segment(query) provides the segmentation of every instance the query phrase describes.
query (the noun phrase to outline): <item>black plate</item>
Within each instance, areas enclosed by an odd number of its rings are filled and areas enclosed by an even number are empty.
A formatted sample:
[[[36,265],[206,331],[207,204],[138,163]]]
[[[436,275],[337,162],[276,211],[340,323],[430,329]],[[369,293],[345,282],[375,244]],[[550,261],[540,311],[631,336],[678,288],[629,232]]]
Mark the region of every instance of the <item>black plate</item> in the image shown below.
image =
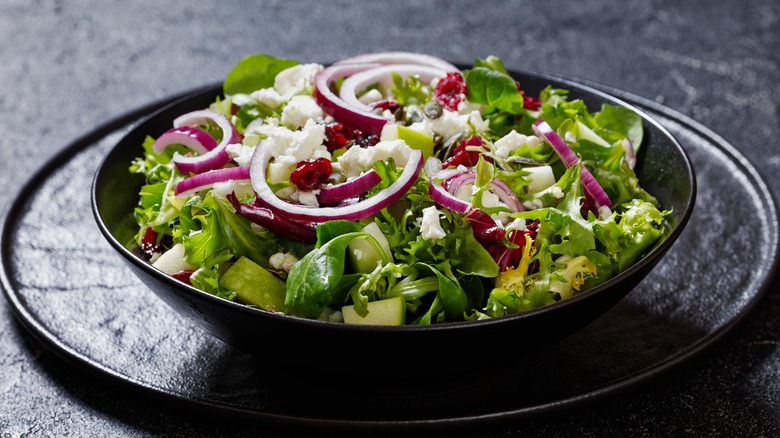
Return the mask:
[[[735,148],[698,123],[650,101],[615,90],[608,91],[646,111],[677,137],[695,165],[699,190],[695,210],[684,233],[652,273],[622,301],[590,325],[560,343],[525,359],[517,368],[497,369],[494,377],[476,385],[442,393],[413,393],[374,397],[349,387],[349,373],[310,391],[292,393],[274,383],[274,376],[264,372],[262,360],[225,345],[172,311],[145,288],[107,242],[101,238],[90,212],[90,190],[93,174],[107,151],[152,108],[148,107],[98,129],[72,144],[29,181],[6,212],[0,250],[3,286],[12,309],[21,322],[47,346],[75,365],[146,395],[192,409],[274,423],[347,428],[412,428],[469,425],[521,418],[581,405],[629,388],[669,370],[711,345],[744,318],[763,294],[777,266],[778,228],[776,203],[759,174]]]

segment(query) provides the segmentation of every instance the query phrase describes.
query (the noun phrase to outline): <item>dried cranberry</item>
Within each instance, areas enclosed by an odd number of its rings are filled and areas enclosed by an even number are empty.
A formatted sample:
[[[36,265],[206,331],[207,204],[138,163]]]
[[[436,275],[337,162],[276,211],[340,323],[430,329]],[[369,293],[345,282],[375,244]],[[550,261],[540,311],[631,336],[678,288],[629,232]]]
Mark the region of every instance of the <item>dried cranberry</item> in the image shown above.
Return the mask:
[[[296,168],[292,173],[289,180],[302,190],[313,190],[317,188],[326,181],[332,172],[331,161],[325,158],[317,158],[310,160],[299,162]]]
[[[480,150],[467,150],[467,146],[483,146],[483,150],[487,151],[481,138],[477,136],[473,136],[467,140],[461,142],[453,151],[452,155],[442,163],[443,168],[451,167],[455,167],[462,165],[469,167],[476,165],[481,154]],[[492,158],[485,156],[486,161],[492,162]]]
[[[172,277],[184,283],[191,285],[190,277],[191,277],[193,273],[194,272],[190,271],[183,270],[172,274]]]
[[[451,111],[457,111],[458,106],[465,96],[466,92],[466,85],[464,77],[459,72],[449,72],[445,77],[439,80],[433,92],[433,99],[443,107]]]
[[[354,137],[353,131],[341,123],[332,123],[325,126],[325,139],[324,144],[329,151],[331,151],[345,147]]]

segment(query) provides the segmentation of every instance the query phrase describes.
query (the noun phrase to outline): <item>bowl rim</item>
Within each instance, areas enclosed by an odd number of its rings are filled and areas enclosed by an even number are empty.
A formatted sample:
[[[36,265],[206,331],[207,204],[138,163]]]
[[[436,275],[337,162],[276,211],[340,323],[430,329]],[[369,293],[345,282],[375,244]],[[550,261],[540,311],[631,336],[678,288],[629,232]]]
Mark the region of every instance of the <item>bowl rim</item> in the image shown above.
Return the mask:
[[[688,222],[694,209],[697,191],[695,170],[688,154],[674,135],[650,115],[635,106],[616,96],[595,88],[598,84],[530,70],[508,69],[511,76],[516,78],[524,76],[553,83],[591,95],[601,100],[628,108],[640,116],[645,124],[651,125],[672,143],[674,151],[682,158],[689,186],[685,208],[677,222],[662,242],[658,243],[652,250],[626,270],[593,288],[564,300],[528,311],[498,317],[474,321],[457,321],[424,325],[404,325],[396,326],[351,324],[310,319],[253,307],[219,297],[177,280],[142,260],[125,247],[109,230],[103,219],[97,203],[98,182],[112,155],[125,142],[126,138],[167,110],[204,94],[222,95],[221,82],[200,87],[179,97],[144,117],[114,144],[101,160],[94,173],[90,189],[90,200],[92,213],[100,231],[112,247],[133,265],[164,284],[176,288],[180,288],[223,309],[239,312],[259,318],[267,318],[283,324],[294,324],[313,329],[339,332],[384,333],[452,332],[487,329],[500,325],[538,317],[574,306],[594,295],[598,295],[660,260],[676,241]]]

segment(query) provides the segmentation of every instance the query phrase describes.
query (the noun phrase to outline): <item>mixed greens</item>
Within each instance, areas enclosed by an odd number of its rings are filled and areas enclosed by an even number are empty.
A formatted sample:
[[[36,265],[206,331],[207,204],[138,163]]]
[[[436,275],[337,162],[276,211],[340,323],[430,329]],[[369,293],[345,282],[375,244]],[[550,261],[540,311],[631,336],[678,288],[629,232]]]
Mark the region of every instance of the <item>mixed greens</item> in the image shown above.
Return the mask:
[[[635,264],[665,234],[667,213],[640,185],[633,168],[644,136],[641,116],[622,106],[608,105],[589,110],[582,100],[570,99],[567,90],[549,86],[530,97],[496,57],[475,60],[472,68],[463,71],[432,56],[401,52],[363,54],[326,66],[261,55],[246,56],[226,77],[221,96],[208,108],[181,115],[168,132],[144,142],[144,152],[129,169],[146,177],[134,215],[140,228],[134,241],[138,254],[163,272],[208,293],[270,311],[337,322],[380,324],[427,324],[490,318],[526,311],[566,299],[606,281]]]

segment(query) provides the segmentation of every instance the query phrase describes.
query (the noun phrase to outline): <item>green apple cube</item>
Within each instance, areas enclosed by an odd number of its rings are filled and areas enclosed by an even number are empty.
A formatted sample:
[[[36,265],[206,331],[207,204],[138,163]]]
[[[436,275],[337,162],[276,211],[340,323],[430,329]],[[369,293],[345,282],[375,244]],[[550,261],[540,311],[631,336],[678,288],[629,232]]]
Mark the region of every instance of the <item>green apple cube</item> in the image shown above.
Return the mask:
[[[405,300],[401,297],[395,297],[371,302],[367,303],[368,314],[364,317],[360,316],[354,309],[354,305],[350,305],[342,307],[342,312],[345,323],[371,325],[404,325],[406,316],[406,307]]]
[[[267,310],[283,312],[286,292],[286,283],[275,275],[246,257],[242,256],[229,268],[223,273],[219,281],[220,286],[235,292],[237,301],[245,304],[254,305]]]
[[[379,262],[382,261],[382,255],[378,253],[368,240],[361,238],[352,241],[348,246],[348,254],[351,265],[356,272],[369,273],[376,269]],[[388,257],[392,258],[391,248],[387,239],[375,222],[371,222],[362,229],[362,231],[368,233],[376,239]]]
[[[386,124],[382,130],[381,137],[382,141],[404,140],[409,147],[413,149],[420,150],[423,154],[424,160],[433,155],[434,139],[431,135],[412,129],[408,127],[396,124]]]

